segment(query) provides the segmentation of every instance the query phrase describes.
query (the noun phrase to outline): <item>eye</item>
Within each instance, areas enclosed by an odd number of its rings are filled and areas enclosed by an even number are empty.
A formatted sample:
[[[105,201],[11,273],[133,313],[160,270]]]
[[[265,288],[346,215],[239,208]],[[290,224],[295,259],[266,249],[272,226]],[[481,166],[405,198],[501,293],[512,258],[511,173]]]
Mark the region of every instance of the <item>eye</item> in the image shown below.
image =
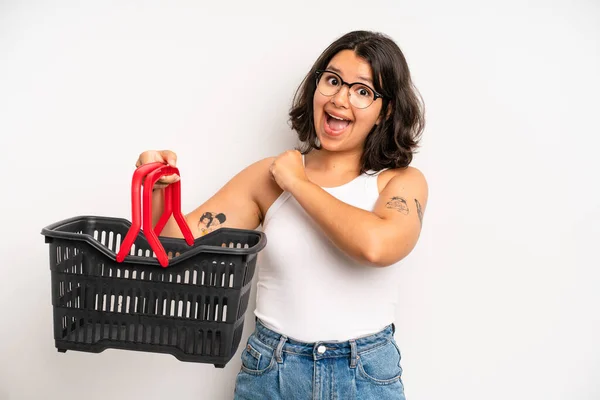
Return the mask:
[[[364,86],[359,86],[355,89],[354,93],[360,97],[364,97],[369,98],[374,96],[373,93],[368,87]]]
[[[329,72],[325,72],[322,77],[322,81],[328,85],[326,86],[335,87],[339,87],[341,83],[339,78],[336,74]]]

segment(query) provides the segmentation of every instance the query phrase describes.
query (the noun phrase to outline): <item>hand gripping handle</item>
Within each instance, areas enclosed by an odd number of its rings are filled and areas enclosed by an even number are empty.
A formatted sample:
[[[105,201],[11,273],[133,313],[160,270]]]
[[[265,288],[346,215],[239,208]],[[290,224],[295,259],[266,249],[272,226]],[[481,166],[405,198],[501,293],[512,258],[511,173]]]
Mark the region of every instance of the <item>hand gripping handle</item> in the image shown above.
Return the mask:
[[[152,230],[152,189],[157,180],[166,175],[179,174],[178,169],[159,162],[142,165],[134,172],[132,183],[132,224],[121,246],[116,258],[117,262],[123,262],[130,250],[142,226],[147,239],[161,266],[167,267],[169,261],[163,246],[158,239],[158,236],[171,216],[173,215],[188,245],[194,245],[194,238],[181,211],[181,194],[180,181],[168,185],[164,191],[164,211],[155,228]],[[140,189],[144,178],[146,176],[143,194],[143,219],[141,211]]]

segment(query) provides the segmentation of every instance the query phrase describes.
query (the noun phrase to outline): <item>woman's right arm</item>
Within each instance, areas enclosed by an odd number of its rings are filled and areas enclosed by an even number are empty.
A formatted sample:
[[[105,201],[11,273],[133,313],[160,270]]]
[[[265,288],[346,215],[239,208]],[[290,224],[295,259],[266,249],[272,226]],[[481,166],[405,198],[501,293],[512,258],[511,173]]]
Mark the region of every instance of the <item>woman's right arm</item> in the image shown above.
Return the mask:
[[[195,238],[202,236],[221,227],[227,227],[243,229],[255,229],[260,225],[262,218],[260,209],[258,205],[257,196],[262,188],[256,183],[265,181],[260,177],[268,172],[272,159],[264,159],[247,167],[236,175],[216,193],[204,203],[185,216],[187,222]],[[162,197],[165,186],[177,180],[177,176],[168,176],[158,181],[153,194],[153,225],[155,225],[163,211]],[[176,162],[176,155],[169,151],[148,151],[141,154],[136,164],[137,166],[156,161],[167,163],[175,167]],[[176,237],[184,237],[172,216],[161,233],[161,236]]]

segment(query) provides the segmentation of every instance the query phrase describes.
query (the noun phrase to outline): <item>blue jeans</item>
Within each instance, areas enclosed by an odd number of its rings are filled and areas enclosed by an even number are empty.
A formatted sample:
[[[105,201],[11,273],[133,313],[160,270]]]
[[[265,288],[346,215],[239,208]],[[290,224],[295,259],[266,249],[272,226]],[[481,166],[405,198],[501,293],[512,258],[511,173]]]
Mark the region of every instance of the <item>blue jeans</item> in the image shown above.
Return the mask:
[[[347,400],[392,399],[405,400],[403,384],[401,379],[402,369],[400,365],[401,355],[393,336],[394,328],[392,324],[380,332],[372,335],[345,342],[326,342],[306,343],[292,340],[267,328],[258,319],[255,332],[250,336],[241,356],[243,366],[237,376],[234,399],[258,399],[311,400],[332,399]]]

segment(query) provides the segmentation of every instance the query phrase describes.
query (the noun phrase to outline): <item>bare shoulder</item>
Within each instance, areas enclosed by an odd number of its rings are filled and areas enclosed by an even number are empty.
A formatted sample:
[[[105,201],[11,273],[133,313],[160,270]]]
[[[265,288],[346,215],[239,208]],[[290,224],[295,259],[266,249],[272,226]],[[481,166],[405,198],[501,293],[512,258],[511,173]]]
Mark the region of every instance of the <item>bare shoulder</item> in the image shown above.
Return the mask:
[[[414,183],[421,184],[427,186],[427,182],[425,176],[419,169],[414,167],[409,166],[404,168],[389,169],[380,173],[378,181],[378,185],[380,192],[394,179],[395,182],[409,180]]]
[[[266,170],[268,173],[269,167],[273,161],[277,157],[267,157],[254,162],[243,169],[240,173],[246,175],[247,177],[254,176],[258,179]]]
[[[233,185],[243,187],[246,192],[250,194],[254,201],[258,203],[258,198],[267,190],[272,187],[273,182],[270,176],[269,168],[273,161],[277,157],[268,157],[257,161],[247,166],[234,177],[230,183]]]
[[[390,169],[381,173],[378,178],[378,187],[380,194],[386,189],[397,191],[401,191],[408,189],[412,192],[416,193],[422,200],[423,205],[426,204],[428,196],[428,184],[425,175],[417,168],[409,166],[405,168]]]
[[[245,168],[240,174],[240,175],[246,183],[249,183],[261,189],[266,189],[261,185],[269,185],[270,177],[270,166],[277,157],[268,157],[257,161]]]
[[[243,179],[251,182],[252,186],[253,201],[256,203],[260,212],[260,220],[262,224],[267,211],[276,199],[280,196],[283,191],[271,177],[270,168],[273,162],[278,157],[268,157],[255,162],[246,169],[246,175]]]
[[[267,184],[270,176],[269,172],[269,168],[273,161],[277,157],[266,157],[268,158],[261,159],[250,164],[240,171],[236,175],[232,180],[237,185],[254,188],[258,187],[259,191],[265,189],[260,186]]]

